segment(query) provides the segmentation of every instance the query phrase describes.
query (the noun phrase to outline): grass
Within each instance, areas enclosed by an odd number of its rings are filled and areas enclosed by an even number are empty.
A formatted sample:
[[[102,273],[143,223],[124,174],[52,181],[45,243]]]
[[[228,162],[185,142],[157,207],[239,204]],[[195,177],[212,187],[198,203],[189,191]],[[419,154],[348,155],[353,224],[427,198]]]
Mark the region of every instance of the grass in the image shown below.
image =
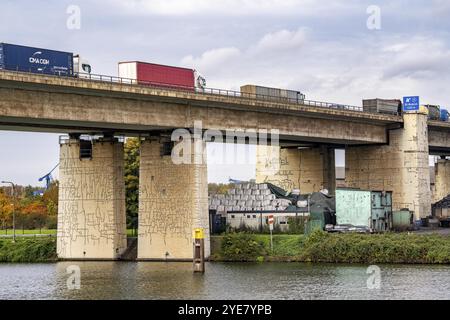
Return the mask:
[[[450,264],[450,237],[436,235],[398,234],[392,233],[372,235],[358,234],[333,234],[317,231],[308,237],[301,235],[274,235],[273,240],[273,252],[270,245],[270,236],[240,233],[228,234],[222,237],[212,237],[212,241],[219,241],[220,245],[213,246],[220,249],[212,254],[212,260],[221,261],[289,261],[312,262],[341,263],[377,263],[382,264],[386,263],[421,264]]]
[[[39,229],[35,230],[28,230],[16,229],[16,235],[27,234],[25,235],[43,234],[56,235],[56,230],[52,229],[43,229],[40,231]],[[1,231],[0,229],[0,235],[11,235],[13,234],[13,230],[11,229],[6,230],[2,229]]]
[[[42,262],[53,262],[57,260],[56,249],[56,238],[31,238],[33,239],[21,238],[14,243],[9,239],[0,239],[0,262],[22,263],[27,262],[31,262],[35,263]]]
[[[15,243],[12,242],[12,238],[8,237],[0,237],[0,262],[17,263],[31,263],[52,262],[57,261],[56,246],[56,237],[20,237],[22,230],[16,230],[17,238]],[[25,234],[27,235],[40,234],[39,230],[25,230]],[[42,234],[56,235],[56,230],[46,230],[42,229]],[[127,230],[128,237],[133,235],[133,230]],[[6,234],[5,230],[1,230],[0,235]],[[8,230],[8,235],[12,235],[12,230]]]
[[[211,237],[213,252],[211,259],[215,261],[289,261],[339,263],[359,263],[382,264],[386,263],[417,264],[450,264],[450,237],[433,234],[425,234],[392,233],[371,235],[361,234],[330,234],[320,231],[316,231],[308,237],[303,235],[273,235],[273,249],[272,251],[269,235],[260,235],[248,233],[230,233],[223,236],[215,236]],[[14,244],[10,238],[0,238],[0,262],[45,262],[56,261],[56,237],[33,238],[19,237]],[[130,229],[127,234],[132,234]]]

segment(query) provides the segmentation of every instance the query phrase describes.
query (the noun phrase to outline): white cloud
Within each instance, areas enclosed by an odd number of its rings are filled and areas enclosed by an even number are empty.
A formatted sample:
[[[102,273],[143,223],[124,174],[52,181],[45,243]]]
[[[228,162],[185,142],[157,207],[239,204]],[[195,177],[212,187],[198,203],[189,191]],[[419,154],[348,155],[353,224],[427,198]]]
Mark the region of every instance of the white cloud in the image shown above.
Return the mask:
[[[396,49],[392,50],[387,49],[385,52],[390,53],[387,60],[387,65],[384,71],[383,79],[398,77],[408,77],[437,79],[444,78],[450,71],[450,49],[442,41],[423,37],[414,37],[407,43],[402,43],[389,47]]]
[[[194,68],[198,68],[207,77],[208,86],[238,90],[241,85],[250,83],[299,90],[307,94],[307,99],[361,105],[362,98],[400,98],[404,95],[416,93],[425,96],[431,103],[448,104],[449,100],[445,92],[450,80],[450,45],[437,38],[418,36],[408,38],[402,35],[363,35],[345,42],[330,40],[316,39],[313,31],[301,28],[296,30],[283,29],[271,32],[242,48],[225,48],[205,51],[199,58],[187,57],[183,61],[189,61]]]
[[[257,44],[254,49],[256,52],[279,51],[297,49],[303,46],[306,40],[306,35],[307,31],[305,28],[301,28],[296,31],[282,30],[267,34],[263,36],[261,40]]]
[[[140,60],[175,65],[181,64],[194,67],[203,73],[210,87],[238,89],[240,85],[250,83],[295,89],[305,92],[309,99],[330,101],[338,103],[361,104],[361,99],[377,97],[400,97],[404,95],[420,95],[424,102],[450,106],[448,91],[450,84],[450,19],[450,0],[385,1],[375,1],[382,8],[382,29],[376,33],[366,29],[366,8],[375,2],[371,0],[285,0],[111,0],[79,1],[82,12],[82,29],[76,32],[66,30],[66,13],[67,1],[49,0],[41,5],[42,9],[38,16],[32,9],[34,3],[29,0],[18,1],[3,0],[0,15],[3,22],[0,26],[0,39],[7,42],[71,51],[82,54],[90,60],[96,73],[112,75],[117,74],[117,62],[121,60]],[[29,145],[11,146],[7,153],[15,156],[1,162],[7,170],[2,173],[12,177],[20,175],[24,167],[32,167],[18,150],[24,150],[38,144],[40,137],[20,135],[15,141],[22,139]],[[33,171],[42,173],[59,159],[52,153],[50,161]],[[54,148],[54,142],[47,142],[47,147],[39,145],[42,150]],[[27,173],[30,183],[35,183],[35,174]],[[20,167],[14,168],[14,163],[21,163]],[[242,177],[231,172],[231,177]],[[9,141],[5,135],[2,142]]]
[[[146,1],[140,0],[115,0],[111,2],[129,13],[139,14],[162,15],[181,16],[197,14],[229,15],[233,16],[250,15],[294,15],[333,14],[354,8],[359,1],[341,0],[318,1],[312,0],[227,0],[151,0]]]
[[[227,48],[221,48],[209,50],[203,53],[200,57],[196,58],[191,55],[184,57],[181,62],[184,65],[194,68],[198,68],[204,72],[218,70],[216,69],[223,68],[226,64],[226,63],[233,59],[238,59],[239,55],[241,54],[240,50],[234,47]]]

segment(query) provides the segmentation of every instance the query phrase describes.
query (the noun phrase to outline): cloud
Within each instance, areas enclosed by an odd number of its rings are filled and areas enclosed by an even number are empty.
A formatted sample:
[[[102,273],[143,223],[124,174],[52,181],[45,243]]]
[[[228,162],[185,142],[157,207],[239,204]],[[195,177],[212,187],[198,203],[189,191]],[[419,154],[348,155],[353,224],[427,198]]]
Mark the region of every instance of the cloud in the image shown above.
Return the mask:
[[[269,32],[245,46],[208,50],[196,58],[189,56],[182,60],[203,72],[208,81],[208,86],[238,90],[242,84],[254,84],[298,90],[306,93],[307,99],[361,105],[362,98],[400,98],[404,95],[416,92],[423,95],[428,99],[441,104],[448,103],[448,98],[444,92],[450,81],[450,53],[449,43],[437,38],[422,35],[408,37],[404,34],[361,34],[345,41],[340,41],[319,39],[313,29],[301,28],[292,30],[284,29]]]
[[[288,50],[297,49],[301,47],[305,44],[306,40],[306,35],[307,31],[306,28],[301,28],[295,31],[282,30],[267,34],[262,37],[257,44],[253,50],[257,52],[280,51]]]
[[[113,0],[75,1],[82,9],[82,29],[77,31],[66,30],[66,7],[74,2],[70,0],[49,0],[40,4],[41,11],[37,16],[31,0],[18,1],[4,0],[2,4],[0,34],[1,41],[69,51],[82,54],[92,63],[95,73],[117,75],[117,62],[123,60],[140,60],[165,64],[189,66],[199,70],[207,79],[209,87],[239,90],[240,84],[254,84],[293,89],[304,92],[308,99],[360,105],[363,98],[396,98],[406,95],[420,95],[425,102],[449,106],[450,65],[450,1],[444,0],[391,1],[385,0],[375,1],[381,7],[382,29],[376,32],[366,29],[367,7],[374,4],[374,0],[226,0]],[[6,153],[17,155],[9,160],[15,164],[22,155],[12,148]],[[41,167],[37,173],[53,166],[56,158]],[[26,138],[30,145],[37,144],[32,136]],[[11,170],[10,175],[18,175],[22,169]],[[30,183],[35,183],[35,176],[30,176]]]
[[[442,41],[421,37],[413,37],[409,43],[402,43],[389,47],[384,50],[388,54],[387,59],[387,65],[383,73],[383,79],[399,77],[427,78],[432,79],[440,79],[445,78],[450,71],[450,49]]]
[[[224,1],[218,0],[150,0],[146,1],[140,0],[113,0],[112,4],[124,10],[128,13],[169,16],[203,15],[208,14],[212,15],[245,16],[268,15],[295,15],[300,16],[320,14],[326,15],[344,11],[353,8],[357,5],[358,1],[354,0],[332,0],[326,1],[304,0],[228,0]]]
[[[186,56],[182,59],[181,64],[191,67],[200,69],[204,71],[204,72],[217,70],[218,68],[222,68],[232,59],[238,59],[239,55],[241,54],[240,50],[234,47],[230,47],[228,48],[221,48],[209,50],[203,53],[200,57],[196,58],[191,55]]]
[[[264,61],[268,62],[272,64],[283,60],[283,56],[289,59],[294,54],[298,54],[300,49],[306,42],[306,29],[301,28],[293,31],[284,29],[263,35],[256,43],[250,44],[246,47],[241,49],[234,47],[217,48],[205,51],[197,57],[190,55],[186,56],[181,60],[181,64],[198,70],[205,74],[211,74],[224,79],[228,78],[230,81],[229,85],[236,89],[237,82],[245,78],[245,76],[239,77],[232,76],[247,72],[244,70],[252,70],[259,67],[259,73],[256,69],[251,73],[260,74],[264,73]],[[271,77],[276,74],[277,70],[271,70]],[[235,83],[231,83],[234,79]]]

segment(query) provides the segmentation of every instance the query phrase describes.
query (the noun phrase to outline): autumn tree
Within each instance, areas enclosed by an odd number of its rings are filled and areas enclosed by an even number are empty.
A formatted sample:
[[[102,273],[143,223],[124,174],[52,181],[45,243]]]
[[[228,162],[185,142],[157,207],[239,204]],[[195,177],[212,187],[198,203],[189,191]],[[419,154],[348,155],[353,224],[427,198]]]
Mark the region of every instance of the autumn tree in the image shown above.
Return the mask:
[[[45,191],[43,197],[43,201],[47,208],[47,218],[46,225],[48,229],[56,229],[57,227],[58,202],[59,186],[59,181],[55,181],[50,184],[49,188]]]
[[[22,224],[22,228],[37,229],[41,230],[47,221],[48,214],[47,207],[44,202],[40,199],[35,199],[21,204],[20,211],[19,220]]]
[[[3,190],[0,190],[0,222],[3,229],[7,228],[7,226],[11,224],[12,220],[12,214],[13,210],[12,199],[6,195],[4,194]]]
[[[230,189],[234,188],[235,185],[233,184],[226,184],[218,183],[220,184],[214,183],[209,183],[208,186],[208,194],[211,195],[222,194],[226,194]]]

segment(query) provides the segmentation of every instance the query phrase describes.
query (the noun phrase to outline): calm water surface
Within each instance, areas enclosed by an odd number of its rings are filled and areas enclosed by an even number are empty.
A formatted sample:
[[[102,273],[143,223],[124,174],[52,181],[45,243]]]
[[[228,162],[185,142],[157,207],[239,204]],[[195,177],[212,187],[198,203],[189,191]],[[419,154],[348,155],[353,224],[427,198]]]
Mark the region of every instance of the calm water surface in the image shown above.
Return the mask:
[[[109,262],[61,262],[54,264],[0,264],[0,299],[222,299],[241,299],[245,300],[262,299],[450,299],[450,266],[413,266],[395,265],[381,266],[381,289],[367,289],[367,266],[285,263],[250,264],[232,263],[208,263],[205,275],[193,274],[191,263]],[[79,265],[81,273],[81,290],[68,290],[66,268],[71,265]]]

